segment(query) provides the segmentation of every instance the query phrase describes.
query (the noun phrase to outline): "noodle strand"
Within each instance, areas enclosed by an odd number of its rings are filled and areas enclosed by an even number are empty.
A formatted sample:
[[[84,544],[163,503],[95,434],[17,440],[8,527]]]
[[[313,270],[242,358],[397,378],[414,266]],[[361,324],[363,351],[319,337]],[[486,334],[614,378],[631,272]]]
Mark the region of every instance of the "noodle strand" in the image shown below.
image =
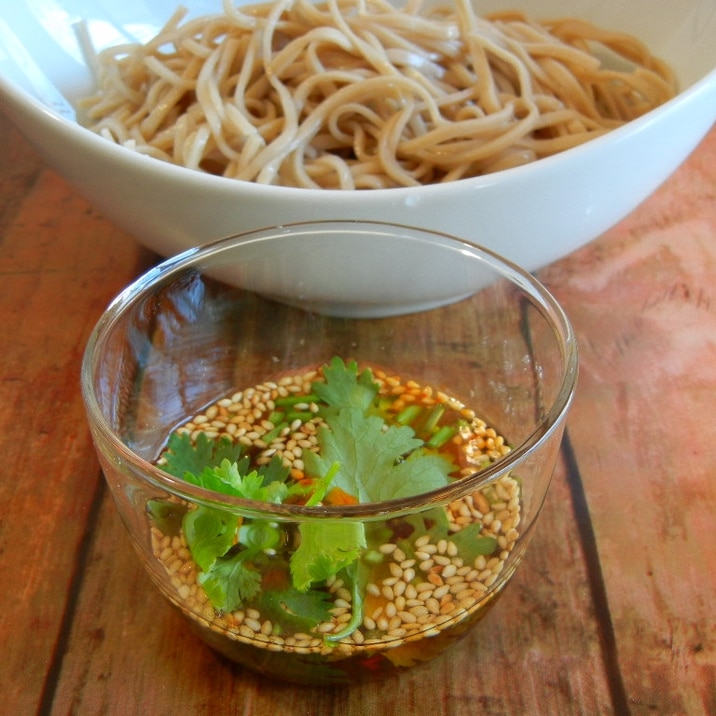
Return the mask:
[[[107,139],[157,159],[235,179],[288,186],[347,190],[409,186],[457,180],[528,163],[586,142],[640,116],[674,96],[676,88],[672,71],[637,39],[572,17],[537,22],[514,10],[479,17],[469,0],[425,6],[418,0],[406,0],[400,8],[385,0],[288,0],[238,7],[230,0],[223,0],[223,13],[186,20],[186,10],[178,8],[155,37],[145,44],[126,44],[103,51],[89,62],[97,70],[98,90],[77,104],[82,123]]]

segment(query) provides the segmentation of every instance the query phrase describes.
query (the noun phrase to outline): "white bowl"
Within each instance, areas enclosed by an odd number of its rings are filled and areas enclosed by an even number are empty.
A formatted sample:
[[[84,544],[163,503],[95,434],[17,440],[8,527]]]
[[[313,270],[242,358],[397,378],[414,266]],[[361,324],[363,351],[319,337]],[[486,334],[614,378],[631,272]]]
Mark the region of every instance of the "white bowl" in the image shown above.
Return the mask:
[[[72,102],[92,89],[92,80],[73,27],[80,19],[86,21],[92,41],[97,49],[128,40],[148,41],[175,9],[179,0],[34,0],[30,3],[4,1],[0,8],[0,105],[49,165],[65,177],[106,216],[159,254],[168,255],[231,234],[283,223],[321,219],[372,219],[439,230],[485,246],[533,271],[587,243],[617,222],[655,190],[695,147],[716,119],[716,4],[710,0],[570,0],[480,0],[479,12],[516,7],[537,18],[572,14],[637,36],[677,72],[681,93],[662,107],[596,140],[532,164],[476,178],[415,188],[355,191],[296,189],[261,185],[212,176],[141,156],[99,137],[76,124]],[[183,0],[193,15],[221,11],[221,0]]]

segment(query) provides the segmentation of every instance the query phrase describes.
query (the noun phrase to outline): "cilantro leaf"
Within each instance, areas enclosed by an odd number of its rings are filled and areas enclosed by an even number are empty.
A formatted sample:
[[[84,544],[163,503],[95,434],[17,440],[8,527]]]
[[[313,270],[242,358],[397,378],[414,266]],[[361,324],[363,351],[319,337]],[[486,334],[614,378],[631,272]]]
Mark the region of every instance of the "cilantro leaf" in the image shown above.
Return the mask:
[[[165,462],[161,469],[177,477],[184,478],[186,473],[197,475],[201,474],[206,467],[212,467],[220,464],[225,458],[232,462],[236,462],[241,458],[244,448],[241,443],[233,443],[227,436],[215,441],[200,431],[194,444],[189,435],[185,433],[181,434],[173,433],[168,440],[167,449],[164,454]]]
[[[294,588],[300,591],[304,591],[314,584],[325,580],[356,560],[366,546],[365,530],[362,524],[358,522],[335,520],[322,520],[322,521],[302,523],[299,527],[300,543],[291,556],[290,564]]]
[[[359,376],[357,363],[353,361],[346,365],[340,357],[333,357],[329,365],[324,367],[323,372],[325,382],[314,382],[311,389],[322,401],[335,410],[345,407],[356,407],[366,411],[370,406],[378,392],[379,386],[373,379],[372,372],[366,368]]]
[[[482,523],[473,523],[450,535],[450,540],[456,544],[461,555],[465,560],[472,562],[478,555],[489,555],[495,552],[497,545],[496,537],[480,535],[482,527]]]
[[[276,479],[266,483],[264,474],[256,469],[247,473],[248,461],[243,465],[224,459],[218,467],[206,468],[200,478],[213,481],[214,478],[220,481],[221,485],[220,491],[226,494],[233,494],[239,497],[249,500],[280,503],[288,492],[288,488],[284,482]]]
[[[243,455],[244,447],[241,443],[233,443],[229,438],[213,439],[200,432],[194,443],[188,434],[172,434],[168,442],[163,469],[167,472],[195,485],[225,494],[258,501],[279,502],[285,497],[287,488],[284,484],[289,474],[289,468],[284,466],[279,458],[275,457],[267,464],[251,471],[249,457]]]
[[[197,577],[215,608],[229,611],[237,608],[261,591],[261,574],[247,563],[254,557],[277,546],[281,538],[280,529],[268,521],[243,519],[226,511],[203,506],[198,506],[183,513],[182,528],[192,557],[201,571]],[[290,491],[286,483],[289,471],[278,458],[272,459],[269,464],[250,471],[249,457],[243,455],[243,446],[224,438],[215,441],[201,432],[193,443],[189,435],[175,433],[170,436],[163,466],[166,471],[192,484],[224,494],[257,501],[280,503]],[[156,507],[153,512],[161,514]]]
[[[249,500],[279,503],[283,501],[289,492],[289,488],[285,483],[288,473],[288,468],[283,467],[279,459],[275,458],[266,466],[247,472],[249,464],[248,458],[243,458],[238,462],[231,462],[228,458],[224,458],[219,465],[207,466],[199,473],[185,472],[182,476],[185,481],[200,487],[227,495],[239,497]]]
[[[233,545],[238,521],[238,517],[222,511],[205,507],[199,507],[186,513],[183,522],[183,529],[189,549],[196,564],[204,571],[210,569],[217,559],[225,554]]]
[[[450,523],[443,507],[437,507],[420,514],[412,515],[402,518],[400,530],[401,538],[397,540],[398,545],[407,556],[414,557],[416,539],[423,535],[429,535],[431,542],[436,543],[442,539],[447,539],[453,542],[457,547],[461,556],[465,562],[472,562],[478,555],[489,555],[494,553],[497,546],[497,541],[493,536],[481,536],[482,523],[473,523],[455,532],[450,531]]]
[[[270,619],[272,623],[290,627],[299,632],[309,632],[321,623],[330,620],[333,603],[329,592],[310,589],[302,593],[290,584],[280,591],[265,590],[260,597],[257,607],[266,618]]]
[[[232,611],[240,607],[243,603],[252,599],[261,591],[261,574],[256,570],[244,564],[252,556],[249,550],[236,552],[218,559],[209,570],[199,574],[198,579],[212,603],[217,608],[224,611]]]
[[[345,572],[348,582],[351,586],[352,604],[352,612],[351,619],[338,631],[326,635],[327,641],[337,641],[348,636],[354,632],[363,623],[364,597],[370,572],[370,568],[364,561],[360,560],[347,566]]]
[[[401,538],[406,541],[400,547],[409,550],[406,554],[414,554],[411,546],[417,538],[426,534],[430,536],[430,540],[435,543],[441,539],[448,537],[450,530],[450,522],[444,508],[442,506],[432,508],[423,512],[406,516],[401,519]]]
[[[344,408],[327,418],[327,426],[318,430],[320,453],[304,453],[304,463],[308,474],[325,475],[333,464],[338,463],[339,468],[331,484],[358,498],[360,503],[375,502],[409,496],[432,490],[447,484],[453,467],[449,461],[437,455],[417,450],[425,443],[414,436],[414,431],[409,426],[387,426],[379,416],[366,415],[359,408]]]
[[[281,533],[279,528],[276,523],[272,523],[266,520],[246,520],[239,529],[238,534],[241,544],[256,551],[274,550],[279,544],[281,540]]]
[[[184,517],[187,511],[187,505],[173,501],[161,499],[150,499],[147,503],[147,511],[150,518],[157,528],[164,534],[171,537],[179,535]]]
[[[282,460],[278,456],[274,455],[266,466],[264,465],[258,468],[258,472],[263,476],[263,484],[267,486],[275,482],[280,483],[286,482],[287,479],[290,473],[290,468],[285,466]]]

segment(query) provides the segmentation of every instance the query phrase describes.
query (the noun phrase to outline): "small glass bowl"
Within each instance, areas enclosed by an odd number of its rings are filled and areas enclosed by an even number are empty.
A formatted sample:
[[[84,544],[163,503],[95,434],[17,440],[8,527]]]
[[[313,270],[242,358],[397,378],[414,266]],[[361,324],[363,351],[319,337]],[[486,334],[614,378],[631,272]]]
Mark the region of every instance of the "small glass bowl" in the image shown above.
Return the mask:
[[[350,683],[419,664],[441,653],[477,623],[494,604],[525,553],[549,485],[577,377],[577,349],[569,322],[555,300],[533,277],[489,251],[456,238],[414,228],[370,222],[332,221],[288,225],[239,235],[188,251],[147,272],[114,300],[99,321],[87,346],[82,369],[82,389],[93,438],[113,499],[142,562],[158,588],[207,643],[232,660],[268,676],[305,684]],[[374,435],[361,424],[342,435],[363,445],[353,467],[355,480],[372,484],[365,503],[345,489],[334,493],[327,476],[322,500],[306,466],[322,435],[324,448],[338,428],[327,424],[313,387],[333,362],[358,376],[367,368],[376,393],[368,411],[384,410],[394,428],[410,429],[423,457],[452,452],[451,472],[441,484],[382,477],[411,458],[402,453],[386,459],[386,424]],[[168,437],[176,431],[195,451],[221,440],[267,465],[273,455],[290,473],[290,485],[306,484],[306,497],[277,500],[222,494],[203,483],[195,484],[165,461]],[[339,471],[353,460],[336,451]],[[209,556],[202,549],[202,530],[208,530]],[[210,548],[216,539],[225,539],[223,550]]]

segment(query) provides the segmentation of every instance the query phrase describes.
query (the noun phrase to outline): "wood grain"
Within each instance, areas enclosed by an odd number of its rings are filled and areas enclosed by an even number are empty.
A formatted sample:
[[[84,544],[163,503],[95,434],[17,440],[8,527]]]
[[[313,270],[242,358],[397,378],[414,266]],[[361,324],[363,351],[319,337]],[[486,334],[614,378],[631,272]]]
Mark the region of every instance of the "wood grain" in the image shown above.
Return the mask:
[[[601,240],[545,271],[542,277],[569,312],[581,343],[581,382],[569,429],[587,494],[616,635],[620,664],[632,713],[716,714],[716,613],[713,597],[716,593],[716,487],[716,431],[713,405],[716,368],[716,137],[713,131],[696,153],[652,198]]]
[[[16,163],[12,179],[3,181],[2,242],[0,246],[0,312],[3,337],[0,414],[4,475],[0,483],[0,500],[3,506],[0,528],[2,574],[12,575],[12,597],[0,612],[0,633],[5,635],[0,682],[3,694],[17,707],[16,713],[30,713],[38,706],[47,669],[54,657],[71,592],[76,588],[76,563],[100,477],[88,434],[79,392],[79,367],[83,348],[95,320],[111,297],[143,267],[142,260],[150,256],[106,222],[73,193],[65,183],[47,170],[37,171],[38,162],[15,133],[2,124],[2,137]]]

